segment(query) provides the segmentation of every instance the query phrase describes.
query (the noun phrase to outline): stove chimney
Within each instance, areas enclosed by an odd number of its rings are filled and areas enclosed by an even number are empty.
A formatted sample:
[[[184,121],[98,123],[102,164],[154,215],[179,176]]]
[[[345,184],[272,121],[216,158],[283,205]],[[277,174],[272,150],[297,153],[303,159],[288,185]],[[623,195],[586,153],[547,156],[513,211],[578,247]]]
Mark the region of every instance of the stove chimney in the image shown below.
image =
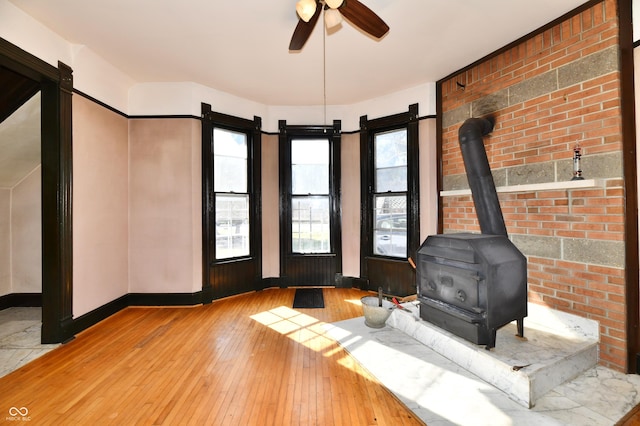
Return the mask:
[[[466,120],[459,129],[459,141],[468,181],[475,207],[482,234],[507,236],[507,232],[496,190],[483,141],[483,137],[491,132],[494,126],[494,118],[471,118]]]

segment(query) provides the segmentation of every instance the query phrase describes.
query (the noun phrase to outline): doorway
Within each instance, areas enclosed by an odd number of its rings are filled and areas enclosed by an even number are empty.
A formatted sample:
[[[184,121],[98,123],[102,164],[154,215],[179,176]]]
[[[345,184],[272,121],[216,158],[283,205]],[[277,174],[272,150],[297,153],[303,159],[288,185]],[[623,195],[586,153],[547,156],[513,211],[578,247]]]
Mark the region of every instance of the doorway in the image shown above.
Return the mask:
[[[13,299],[4,304],[27,306],[40,306],[42,289],[41,208],[41,133],[40,129],[41,117],[41,96],[38,90],[0,123],[0,294]],[[32,81],[25,93],[25,99],[38,85]],[[9,71],[2,67],[0,74],[7,75]],[[2,108],[5,116],[12,111]]]
[[[72,69],[59,61],[57,69],[3,39],[0,39],[0,68],[20,77],[20,81],[39,89],[41,96],[41,179],[42,275],[42,324],[41,343],[58,343],[71,339],[74,333],[72,315],[72,226],[71,201],[72,153],[71,149],[72,121],[72,110],[71,99],[73,87]],[[9,103],[16,95],[5,89],[6,99],[0,103]],[[16,87],[3,82],[6,87]]]

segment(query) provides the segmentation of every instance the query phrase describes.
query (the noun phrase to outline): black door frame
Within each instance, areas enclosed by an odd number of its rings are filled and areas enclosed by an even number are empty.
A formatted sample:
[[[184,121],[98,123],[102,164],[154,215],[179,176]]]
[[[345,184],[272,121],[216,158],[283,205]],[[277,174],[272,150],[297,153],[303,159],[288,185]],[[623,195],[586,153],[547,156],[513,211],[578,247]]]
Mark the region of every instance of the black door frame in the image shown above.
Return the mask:
[[[73,270],[72,257],[72,100],[73,82],[72,69],[60,61],[57,68],[45,62],[0,37],[0,65],[8,69],[40,83],[41,91],[41,149],[42,191],[42,332],[41,339],[42,343],[59,343],[73,338],[72,294],[73,290],[72,274]]]

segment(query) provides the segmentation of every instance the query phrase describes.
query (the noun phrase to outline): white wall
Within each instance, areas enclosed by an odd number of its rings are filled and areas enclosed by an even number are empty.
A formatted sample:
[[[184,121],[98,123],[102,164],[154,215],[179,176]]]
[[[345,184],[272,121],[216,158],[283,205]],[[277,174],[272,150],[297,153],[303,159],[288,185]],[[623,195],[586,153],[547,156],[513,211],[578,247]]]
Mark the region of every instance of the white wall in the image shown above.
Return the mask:
[[[269,106],[245,100],[221,91],[185,81],[184,83],[139,83],[130,88],[130,115],[138,116],[153,115],[183,115],[200,116],[201,101],[212,105],[212,110],[248,119],[258,116],[262,118],[262,129],[267,132],[278,132],[278,120],[286,120],[288,125],[321,124],[332,124],[333,120],[342,120],[342,130],[346,132],[359,130],[360,116],[365,115],[370,119],[406,112],[409,105],[419,103],[419,116],[435,115],[435,83],[429,83],[389,95],[364,101],[353,105],[327,105],[325,120],[325,110],[323,105],[309,106]]]
[[[636,47],[633,51],[633,69],[635,85],[634,87],[635,93],[636,123],[636,167],[637,190],[640,191],[640,173],[637,172],[640,168],[640,120],[638,119],[640,116],[640,47]],[[637,3],[640,7],[640,1],[637,2],[634,0],[633,4],[634,10]],[[640,233],[640,224],[638,224],[638,230]],[[635,33],[634,38],[635,40]]]
[[[11,293],[11,249],[10,245],[11,241],[10,224],[11,218],[10,213],[11,191],[9,188],[0,188],[0,296],[1,296]]]
[[[42,289],[42,249],[41,226],[41,169],[39,165],[12,188],[0,188],[0,296],[13,293],[40,293]]]
[[[640,0],[632,0],[632,20],[634,24],[633,29],[633,40],[634,42],[640,39]]]
[[[42,289],[42,257],[41,206],[41,167],[38,166],[12,189],[11,206],[11,264],[12,278],[11,293],[40,293]]]
[[[135,82],[128,76],[94,53],[87,47],[70,43],[16,7],[7,0],[0,0],[0,36],[8,41],[57,68],[59,60],[73,69],[74,87],[124,113],[128,112],[128,90]]]

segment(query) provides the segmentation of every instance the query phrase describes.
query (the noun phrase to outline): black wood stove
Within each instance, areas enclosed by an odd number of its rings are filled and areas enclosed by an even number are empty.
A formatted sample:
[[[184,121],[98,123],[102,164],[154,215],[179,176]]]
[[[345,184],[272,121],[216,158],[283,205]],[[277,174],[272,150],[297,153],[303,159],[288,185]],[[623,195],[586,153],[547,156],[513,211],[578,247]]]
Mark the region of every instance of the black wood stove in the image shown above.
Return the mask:
[[[490,349],[495,346],[497,329],[513,321],[517,321],[518,336],[523,336],[523,323],[527,313],[527,271],[526,258],[508,238],[507,232],[482,138],[493,130],[493,123],[491,119],[472,118],[465,121],[459,131],[459,140],[468,180],[481,230],[480,234],[468,233],[433,235],[427,238],[417,252],[416,274],[421,318],[470,341]]]

